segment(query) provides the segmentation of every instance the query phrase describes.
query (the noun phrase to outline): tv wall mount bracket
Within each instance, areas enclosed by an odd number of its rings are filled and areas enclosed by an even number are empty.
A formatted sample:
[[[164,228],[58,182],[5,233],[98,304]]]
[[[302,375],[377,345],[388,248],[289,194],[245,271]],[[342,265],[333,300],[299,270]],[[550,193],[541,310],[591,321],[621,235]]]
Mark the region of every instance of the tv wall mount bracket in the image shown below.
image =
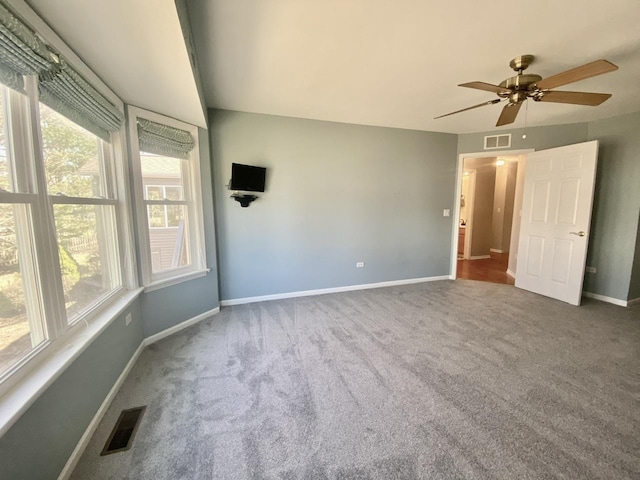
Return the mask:
[[[252,202],[256,200],[258,197],[254,195],[249,195],[237,193],[235,193],[230,196],[236,201],[240,203],[241,207],[245,208],[249,206]]]

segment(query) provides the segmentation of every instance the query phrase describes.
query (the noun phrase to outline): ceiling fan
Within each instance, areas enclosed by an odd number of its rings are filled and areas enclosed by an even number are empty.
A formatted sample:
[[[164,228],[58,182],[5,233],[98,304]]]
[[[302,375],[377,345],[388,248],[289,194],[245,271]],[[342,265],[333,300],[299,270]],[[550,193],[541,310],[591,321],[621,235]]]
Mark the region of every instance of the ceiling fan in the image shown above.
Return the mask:
[[[599,105],[611,97],[611,94],[561,91],[553,91],[554,88],[617,70],[617,66],[603,59],[592,62],[543,79],[539,75],[522,73],[534,60],[534,55],[522,55],[511,60],[510,66],[517,74],[496,85],[478,81],[460,84],[459,86],[492,92],[497,94],[499,98],[443,115],[434,118],[437,119],[487,105],[491,105],[507,101],[497,122],[496,126],[508,125],[514,122],[523,103],[530,98],[537,102],[547,102],[594,106]]]

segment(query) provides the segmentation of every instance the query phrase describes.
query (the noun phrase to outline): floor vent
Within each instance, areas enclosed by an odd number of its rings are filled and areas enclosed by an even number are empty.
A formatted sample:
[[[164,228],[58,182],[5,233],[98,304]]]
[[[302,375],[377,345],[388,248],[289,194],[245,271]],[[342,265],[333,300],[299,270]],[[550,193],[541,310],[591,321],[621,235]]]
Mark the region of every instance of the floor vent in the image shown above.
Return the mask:
[[[503,148],[507,148],[511,146],[511,134],[503,134],[499,135],[485,136],[484,139],[484,148],[487,149]]]
[[[100,456],[107,455],[130,449],[135,435],[146,406],[142,406],[122,411],[103,449]]]

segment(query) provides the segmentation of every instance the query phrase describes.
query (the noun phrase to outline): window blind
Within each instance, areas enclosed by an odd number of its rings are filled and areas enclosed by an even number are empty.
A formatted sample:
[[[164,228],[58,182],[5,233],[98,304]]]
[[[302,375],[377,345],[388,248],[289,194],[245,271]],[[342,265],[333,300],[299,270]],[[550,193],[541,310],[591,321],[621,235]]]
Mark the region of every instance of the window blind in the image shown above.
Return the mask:
[[[60,63],[55,70],[43,73],[39,75],[40,87],[40,100],[47,105],[86,129],[107,141],[111,140],[109,133],[119,130],[124,120],[124,114],[93,87],[61,57]]]
[[[193,136],[187,131],[161,124],[142,118],[137,118],[137,125],[140,151],[165,156],[175,157],[184,159],[188,158],[189,152],[194,148],[195,144]]]
[[[7,9],[4,5],[0,2],[0,73],[2,81],[8,86],[19,91],[24,91],[22,75],[38,75],[54,68],[55,62],[53,54],[37,35]]]
[[[125,120],[123,113],[85,80],[64,58],[51,47],[45,44],[35,32],[11,12],[4,4],[0,2],[0,81],[6,85],[19,91],[24,91],[23,75],[38,75],[40,100],[47,105],[91,132],[108,141],[110,137],[109,132],[118,131]]]

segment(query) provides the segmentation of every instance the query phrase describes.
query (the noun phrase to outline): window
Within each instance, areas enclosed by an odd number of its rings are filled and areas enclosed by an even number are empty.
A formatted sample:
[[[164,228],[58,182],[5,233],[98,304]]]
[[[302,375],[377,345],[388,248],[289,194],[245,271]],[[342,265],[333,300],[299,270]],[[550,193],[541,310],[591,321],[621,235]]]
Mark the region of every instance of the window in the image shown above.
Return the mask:
[[[21,377],[13,375],[32,359],[63,344],[81,320],[88,321],[124,288],[121,254],[124,239],[120,219],[124,198],[118,198],[123,168],[115,169],[116,155],[110,141],[121,128],[124,116],[112,103],[96,90],[51,47],[16,17],[2,7],[0,25],[6,34],[0,37],[3,54],[0,58],[0,383],[2,392]]]
[[[181,224],[181,205],[152,205],[148,207],[148,216],[149,228],[179,228]],[[152,200],[182,201],[182,187],[179,185],[145,185],[145,198]],[[144,177],[145,172],[143,172],[143,179]]]
[[[117,202],[113,192],[110,148],[104,141],[80,127],[45,105],[40,104],[40,120],[43,144],[43,153],[47,187],[52,202],[59,261],[68,323],[72,323],[88,309],[123,285],[120,272],[116,217]]]
[[[36,195],[29,192],[25,164],[15,158],[24,154],[24,145],[16,144],[11,111],[23,113],[26,108],[26,97],[1,85],[0,90],[0,378],[9,372],[14,365],[44,344],[48,337],[41,307],[41,295],[36,272],[33,212],[37,208]]]
[[[153,289],[206,274],[201,198],[197,128],[169,118],[133,107],[129,107],[132,159],[139,207],[138,216],[141,248],[140,259],[144,286]]]

